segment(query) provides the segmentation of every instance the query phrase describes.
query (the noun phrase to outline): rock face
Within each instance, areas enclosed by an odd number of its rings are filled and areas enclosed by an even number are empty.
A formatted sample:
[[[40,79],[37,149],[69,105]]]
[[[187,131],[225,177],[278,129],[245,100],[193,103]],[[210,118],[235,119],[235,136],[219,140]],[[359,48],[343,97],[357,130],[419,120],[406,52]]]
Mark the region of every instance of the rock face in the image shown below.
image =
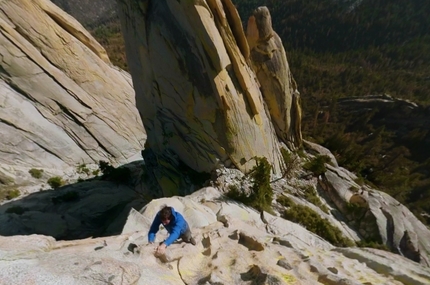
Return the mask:
[[[98,284],[239,284],[390,284],[396,285],[407,284],[430,284],[430,270],[403,257],[373,249],[349,248],[336,248],[298,225],[266,213],[261,215],[253,210],[237,204],[220,200],[220,194],[215,188],[206,188],[187,197],[177,197],[154,200],[139,212],[132,210],[121,235],[110,237],[69,241],[57,241],[51,237],[39,235],[6,237],[0,237],[0,280],[5,284],[77,284],[81,285]],[[196,246],[178,241],[170,246],[164,256],[158,257],[153,256],[154,246],[147,243],[147,232],[156,212],[165,203],[171,205],[183,214],[191,226],[193,234],[197,242]],[[160,230],[157,236],[157,241],[162,241],[166,236],[166,230]]]
[[[373,189],[366,185],[360,185],[355,182],[357,178],[355,175],[340,167],[334,167],[327,164],[327,171],[323,176],[318,179],[318,183],[324,195],[342,214],[347,223],[359,234],[361,240],[366,241],[370,240],[387,246],[392,252],[397,253],[410,259],[426,266],[430,266],[430,230],[411,213],[412,212],[389,195],[380,191]],[[322,146],[314,149],[320,151],[321,154],[325,154],[327,150],[321,152]]]
[[[31,168],[44,168],[61,169],[83,163],[105,160],[115,163],[124,162],[143,148],[145,133],[135,105],[134,92],[129,75],[111,65],[105,51],[78,22],[47,0],[13,0],[0,2],[0,27],[0,91],[0,172],[12,172],[18,167]]]
[[[282,46],[277,45],[279,64],[273,72],[265,78],[263,84],[258,80],[249,62],[250,50],[237,11],[230,0],[218,1],[214,0],[190,2],[186,1],[148,1],[120,0],[119,10],[126,46],[127,57],[136,92],[137,106],[142,116],[142,120],[148,135],[147,146],[155,157],[158,166],[163,166],[155,174],[165,194],[171,193],[169,189],[178,189],[178,181],[177,169],[181,162],[197,172],[210,172],[221,165],[236,167],[245,173],[255,165],[255,156],[267,158],[276,174],[281,174],[282,166],[278,138],[271,120],[277,122],[277,132],[287,141],[292,138],[291,145],[300,144],[300,139],[291,133],[295,133],[293,124],[297,125],[297,121],[290,118],[293,107],[290,83],[291,78],[286,60]],[[266,90],[273,80],[282,75],[288,75],[279,90],[286,91],[271,98],[277,90]],[[274,100],[282,101],[282,105],[274,111]],[[263,97],[260,91],[260,86],[264,86],[264,91],[269,95]],[[262,65],[267,64],[261,59],[257,64]],[[268,113],[266,103],[273,114]]]
[[[325,178],[320,182],[336,204],[337,208],[343,212],[349,221],[359,232],[364,239],[379,240],[394,252],[421,263],[426,266],[430,266],[430,242],[428,238],[430,234],[429,229],[423,224],[404,206],[390,196],[382,192],[376,191],[365,186],[359,186],[354,181],[338,177],[346,175],[341,170],[332,168],[325,174]]]
[[[302,142],[301,127],[301,113],[300,96],[295,82],[290,71],[285,51],[280,38],[272,28],[271,16],[267,7],[260,7],[255,10],[253,15],[249,18],[247,28],[247,38],[251,54],[251,60],[256,74],[261,85],[261,89],[264,99],[268,106],[270,113],[277,135],[292,149],[300,146]]]

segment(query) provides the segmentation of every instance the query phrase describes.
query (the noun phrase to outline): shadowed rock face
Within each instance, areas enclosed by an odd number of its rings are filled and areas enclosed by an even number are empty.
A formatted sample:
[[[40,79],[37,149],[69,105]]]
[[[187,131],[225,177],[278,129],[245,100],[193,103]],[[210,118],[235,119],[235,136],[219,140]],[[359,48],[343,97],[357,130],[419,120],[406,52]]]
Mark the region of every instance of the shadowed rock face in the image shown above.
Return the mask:
[[[126,45],[127,56],[136,92],[137,104],[148,136],[147,145],[158,166],[163,166],[154,173],[165,194],[179,186],[177,169],[180,161],[197,172],[210,172],[220,165],[234,166],[244,172],[249,171],[255,164],[254,156],[266,157],[272,165],[275,173],[280,175],[282,166],[279,150],[279,142],[264,100],[259,88],[261,84],[248,63],[249,49],[237,11],[230,0],[218,1],[213,0],[203,1],[148,1],[118,0],[120,14]],[[284,113],[275,119],[280,125],[288,114],[281,110]],[[288,67],[284,53],[284,61],[278,70]],[[282,109],[292,101],[291,97],[279,108]],[[263,86],[268,86],[273,78],[267,78]],[[278,133],[290,128],[277,127]],[[287,142],[288,135],[281,135]],[[282,99],[283,94],[275,94]],[[290,124],[290,119],[283,124]],[[288,75],[287,71],[282,74]]]
[[[145,138],[144,130],[135,106],[134,93],[129,75],[111,65],[105,51],[78,22],[47,0],[12,0],[0,2],[0,157],[0,173],[5,168],[7,172],[16,167],[63,169],[78,164],[106,160],[115,163],[124,162],[142,149]]]

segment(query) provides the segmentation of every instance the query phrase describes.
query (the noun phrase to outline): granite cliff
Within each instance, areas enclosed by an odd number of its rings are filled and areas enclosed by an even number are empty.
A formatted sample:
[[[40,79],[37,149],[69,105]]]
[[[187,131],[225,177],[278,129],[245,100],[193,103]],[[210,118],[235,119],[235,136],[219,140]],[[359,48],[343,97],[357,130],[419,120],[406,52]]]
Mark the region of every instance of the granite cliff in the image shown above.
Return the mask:
[[[95,163],[99,160],[105,160],[114,164],[123,163],[140,152],[146,137],[135,103],[134,92],[130,75],[111,65],[103,47],[86,31],[80,23],[47,0],[28,1],[22,0],[13,0],[0,2],[0,133],[2,138],[0,142],[0,180],[7,184],[23,184],[28,180],[28,169],[38,168],[53,172],[73,168],[82,163]]]
[[[282,141],[292,148],[301,145],[299,94],[294,85],[282,44],[271,28],[270,15],[267,9],[257,10],[253,17],[255,25],[249,29],[248,41],[244,32],[237,10],[230,0],[218,1],[180,2],[164,1],[118,1],[128,61],[136,93],[136,100],[148,137],[144,156],[147,161],[155,161],[153,174],[163,194],[185,193],[182,175],[177,170],[182,163],[197,173],[210,173],[220,166],[235,167],[246,173],[255,165],[255,157],[266,157],[277,175],[282,175],[283,166],[280,150]]]
[[[78,23],[48,1],[14,1],[1,2],[3,51],[1,77],[7,90],[0,115],[16,115],[2,121],[15,132],[7,138],[25,142],[22,124],[35,121],[22,119],[36,109],[49,123],[58,122],[67,135],[83,132],[82,137],[95,139],[99,144],[91,148],[73,136],[80,147],[68,150],[63,140],[57,149],[51,129],[42,127],[46,156],[56,152],[63,159],[52,167],[61,168],[88,157],[88,162],[106,157],[118,165],[140,149],[144,140],[142,122],[149,135],[143,152],[144,160],[124,165],[126,176],[114,175],[116,168],[93,179],[3,202],[0,207],[0,281],[6,284],[346,284],[429,284],[430,231],[405,207],[388,195],[359,183],[355,175],[337,165],[336,159],[327,149],[301,139],[300,128],[301,109],[298,90],[289,70],[285,52],[270,24],[268,8],[260,7],[251,15],[246,35],[241,26],[241,21],[231,1],[148,1],[118,0],[136,96],[135,102],[130,81],[126,74],[112,67],[103,50]],[[147,244],[146,234],[153,216],[162,204],[169,204],[182,213],[190,223],[198,243],[195,247],[179,242],[172,245],[165,256],[154,257],[152,246]],[[247,193],[255,182],[247,176],[255,164],[255,156],[266,157],[272,168],[270,187],[274,193],[270,211],[257,211],[226,197],[233,187]],[[307,230],[311,225],[293,223],[286,213],[293,209],[305,209],[325,229],[319,236]],[[185,197],[174,196],[195,190],[188,183],[193,174],[211,173],[210,186]],[[0,150],[16,160],[25,144],[9,143]],[[323,171],[313,172],[304,166],[322,156],[326,156]],[[371,239],[389,251],[354,246]],[[332,226],[337,229],[337,237],[321,238]],[[23,102],[28,109],[10,106],[13,101]],[[112,119],[95,124],[92,117]],[[340,235],[347,242],[335,246]],[[28,24],[35,16],[38,20],[32,26]],[[136,103],[141,119],[133,107]],[[38,162],[42,154],[35,153]]]

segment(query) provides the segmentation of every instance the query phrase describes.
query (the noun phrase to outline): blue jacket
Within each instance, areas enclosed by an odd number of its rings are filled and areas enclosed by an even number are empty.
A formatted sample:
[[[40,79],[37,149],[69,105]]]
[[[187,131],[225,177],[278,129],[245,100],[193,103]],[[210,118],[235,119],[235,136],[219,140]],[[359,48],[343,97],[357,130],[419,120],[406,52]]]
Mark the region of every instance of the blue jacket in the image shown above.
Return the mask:
[[[182,215],[172,208],[172,218],[169,224],[164,226],[169,233],[169,237],[163,242],[168,246],[176,240],[183,234],[185,233],[188,228],[188,224]],[[148,242],[154,242],[156,234],[158,231],[161,224],[162,224],[160,216],[160,212],[158,212],[153,221],[148,234]]]

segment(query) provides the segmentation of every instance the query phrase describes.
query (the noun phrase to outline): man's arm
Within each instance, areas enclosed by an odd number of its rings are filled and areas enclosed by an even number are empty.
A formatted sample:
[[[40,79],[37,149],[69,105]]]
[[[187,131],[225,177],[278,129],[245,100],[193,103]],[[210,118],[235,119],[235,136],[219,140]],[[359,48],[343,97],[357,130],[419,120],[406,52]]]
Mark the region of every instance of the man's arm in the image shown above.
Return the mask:
[[[158,214],[157,214],[154,219],[150,228],[148,235],[148,241],[149,243],[153,243],[155,241],[156,233],[158,232],[160,224],[161,224],[161,219]]]

